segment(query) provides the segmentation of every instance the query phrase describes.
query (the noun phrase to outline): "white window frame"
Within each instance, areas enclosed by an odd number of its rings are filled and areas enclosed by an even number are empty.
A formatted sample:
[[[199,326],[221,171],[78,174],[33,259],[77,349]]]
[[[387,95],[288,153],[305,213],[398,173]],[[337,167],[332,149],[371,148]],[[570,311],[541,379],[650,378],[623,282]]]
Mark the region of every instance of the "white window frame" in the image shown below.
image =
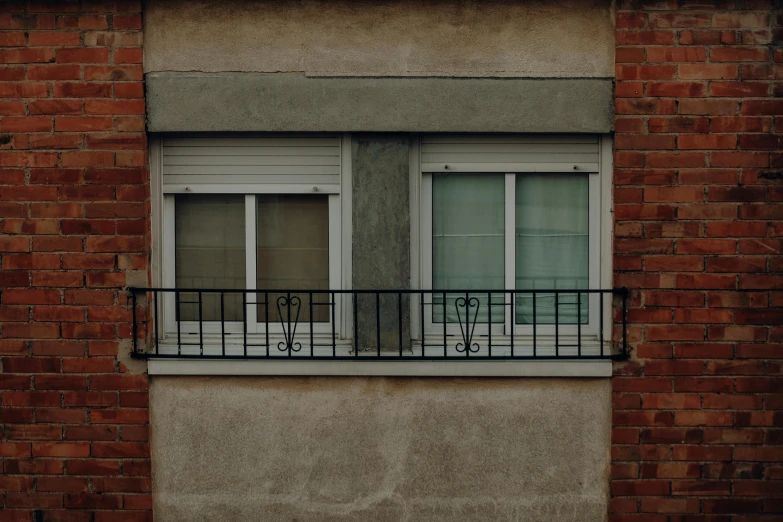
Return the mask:
[[[232,184],[230,193],[245,195],[246,254],[246,288],[255,290],[257,270],[256,247],[257,235],[257,212],[256,195],[261,194],[290,194],[315,193],[328,195],[329,231],[329,290],[346,290],[351,288],[352,228],[351,134],[343,133],[340,140],[340,188],[330,186],[311,186],[303,188],[301,184],[274,184],[254,183]],[[153,196],[153,281],[156,287],[175,288],[175,196],[179,194],[206,194],[229,193],[226,187],[211,184],[180,186],[164,186],[162,179],[162,137],[154,136],[150,143],[151,177]],[[221,329],[230,335],[226,342],[234,353],[241,347],[244,338],[242,321],[227,321],[221,326],[220,321],[202,321],[203,331],[199,332],[198,321],[180,321],[178,332],[175,310],[175,298],[173,293],[162,293],[159,298],[158,315],[159,327],[157,331],[162,354],[177,348],[177,336],[187,336],[187,343],[198,342],[201,333],[206,349],[212,352],[222,350]],[[335,331],[338,341],[346,341],[352,334],[351,300],[338,292],[335,296]],[[253,303],[256,294],[248,293],[246,309],[248,344],[264,343],[267,335],[264,322],[257,319],[257,305]],[[269,355],[286,355],[282,352],[275,353],[277,344],[286,337],[283,325],[269,323]],[[332,339],[331,313],[328,322],[313,323],[313,337],[321,341]],[[309,322],[300,321],[297,327],[297,340],[310,340]],[[255,355],[266,355],[266,349],[256,351]],[[309,355],[309,348],[297,354]],[[252,347],[246,354],[253,354]]]
[[[600,135],[599,140],[599,156],[598,169],[585,170],[575,165],[568,170],[558,163],[548,168],[541,164],[513,168],[513,173],[491,164],[472,164],[467,172],[481,172],[503,174],[505,179],[505,289],[515,289],[515,235],[508,232],[515,230],[516,219],[514,202],[517,174],[547,172],[558,173],[574,171],[588,175],[589,205],[589,269],[588,273],[589,289],[609,289],[612,283],[611,213],[612,205],[611,183],[612,163],[612,141],[610,135]],[[414,136],[410,157],[411,171],[411,288],[432,290],[432,178],[436,171],[422,171],[420,136]],[[561,345],[573,343],[580,335],[584,348],[583,353],[601,353],[599,320],[603,317],[603,353],[608,354],[611,347],[612,299],[606,296],[602,298],[597,294],[583,294],[588,301],[588,323],[580,325],[560,325],[555,333],[555,325],[537,325],[535,331],[538,353],[554,353],[555,337]],[[525,346],[530,346],[533,336],[533,325],[515,325],[515,313],[511,306],[506,306],[504,324],[492,324],[493,342],[509,343],[509,327],[513,324],[513,337],[517,350],[516,354],[525,353]],[[442,341],[443,323],[433,323],[430,309],[425,314],[423,329],[427,339],[435,339],[434,343]],[[411,306],[411,327],[413,337],[421,341],[422,329],[418,298]],[[460,328],[458,324],[446,324],[446,335],[460,340]],[[475,328],[475,336],[487,336],[489,325],[478,323]],[[460,169],[450,164],[447,172],[459,174]],[[476,355],[486,355],[486,348],[482,347]],[[568,349],[558,349],[561,355],[569,353]]]

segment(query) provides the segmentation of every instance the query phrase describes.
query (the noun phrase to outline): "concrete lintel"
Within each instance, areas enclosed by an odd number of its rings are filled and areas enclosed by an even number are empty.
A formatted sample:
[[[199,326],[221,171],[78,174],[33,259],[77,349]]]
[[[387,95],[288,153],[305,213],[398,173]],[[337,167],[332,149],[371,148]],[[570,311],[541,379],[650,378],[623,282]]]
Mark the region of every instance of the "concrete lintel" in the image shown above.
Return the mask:
[[[606,133],[613,129],[613,87],[611,79],[446,78],[363,77],[345,78],[307,77],[295,74],[162,72],[146,74],[148,130],[152,132],[343,131],[388,132],[504,132],[527,133]]]
[[[148,366],[150,375],[216,375],[239,376],[264,375],[271,376],[382,376],[425,377],[584,377],[590,378],[612,377],[612,361],[413,361],[337,361],[239,360],[151,359]]]

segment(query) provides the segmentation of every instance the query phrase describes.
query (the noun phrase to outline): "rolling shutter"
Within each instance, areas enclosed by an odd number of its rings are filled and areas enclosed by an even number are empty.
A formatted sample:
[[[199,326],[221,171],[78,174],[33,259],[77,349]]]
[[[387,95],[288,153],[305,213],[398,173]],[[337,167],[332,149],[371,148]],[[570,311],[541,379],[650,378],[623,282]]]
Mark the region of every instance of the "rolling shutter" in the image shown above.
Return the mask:
[[[593,135],[477,134],[435,134],[421,136],[421,158],[422,172],[575,172],[599,172],[599,136]]]
[[[233,187],[239,192],[249,192],[242,185],[292,186],[296,192],[308,192],[315,188],[321,192],[332,193],[339,192],[341,164],[341,135],[264,135],[256,136],[164,137],[162,143],[162,172],[164,192],[178,192],[193,188],[200,191],[209,186],[220,192],[231,191]]]

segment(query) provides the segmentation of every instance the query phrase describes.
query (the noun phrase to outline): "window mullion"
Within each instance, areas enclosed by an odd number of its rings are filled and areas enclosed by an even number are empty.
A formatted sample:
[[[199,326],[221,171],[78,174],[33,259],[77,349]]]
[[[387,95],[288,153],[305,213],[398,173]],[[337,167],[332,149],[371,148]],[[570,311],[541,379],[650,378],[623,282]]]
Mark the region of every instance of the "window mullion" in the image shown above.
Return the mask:
[[[506,290],[515,290],[515,268],[516,264],[515,259],[515,220],[516,222],[515,209],[516,174],[512,173],[506,173],[505,176],[505,246],[505,257],[504,270],[505,282],[504,286]],[[505,324],[504,329],[507,334],[513,334],[513,328],[514,307],[509,304],[509,306],[504,306],[505,314]],[[514,303],[513,293],[504,297],[504,302]]]
[[[257,236],[256,195],[245,195],[245,204],[246,256],[246,289],[255,289],[257,286]],[[259,294],[247,294],[246,312],[248,332],[253,333],[257,332],[257,307],[256,303],[259,297]]]

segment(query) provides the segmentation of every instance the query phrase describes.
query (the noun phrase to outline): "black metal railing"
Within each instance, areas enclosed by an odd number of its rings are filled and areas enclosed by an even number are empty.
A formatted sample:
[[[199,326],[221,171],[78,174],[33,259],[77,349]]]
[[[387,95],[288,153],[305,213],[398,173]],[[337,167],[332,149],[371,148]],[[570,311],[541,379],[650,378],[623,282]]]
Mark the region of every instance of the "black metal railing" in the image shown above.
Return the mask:
[[[415,358],[428,360],[549,359],[617,359],[627,357],[626,320],[628,289],[442,290],[313,290],[150,288],[130,288],[130,298],[133,310],[133,356],[143,358],[222,358],[277,359],[283,358],[389,360]]]

